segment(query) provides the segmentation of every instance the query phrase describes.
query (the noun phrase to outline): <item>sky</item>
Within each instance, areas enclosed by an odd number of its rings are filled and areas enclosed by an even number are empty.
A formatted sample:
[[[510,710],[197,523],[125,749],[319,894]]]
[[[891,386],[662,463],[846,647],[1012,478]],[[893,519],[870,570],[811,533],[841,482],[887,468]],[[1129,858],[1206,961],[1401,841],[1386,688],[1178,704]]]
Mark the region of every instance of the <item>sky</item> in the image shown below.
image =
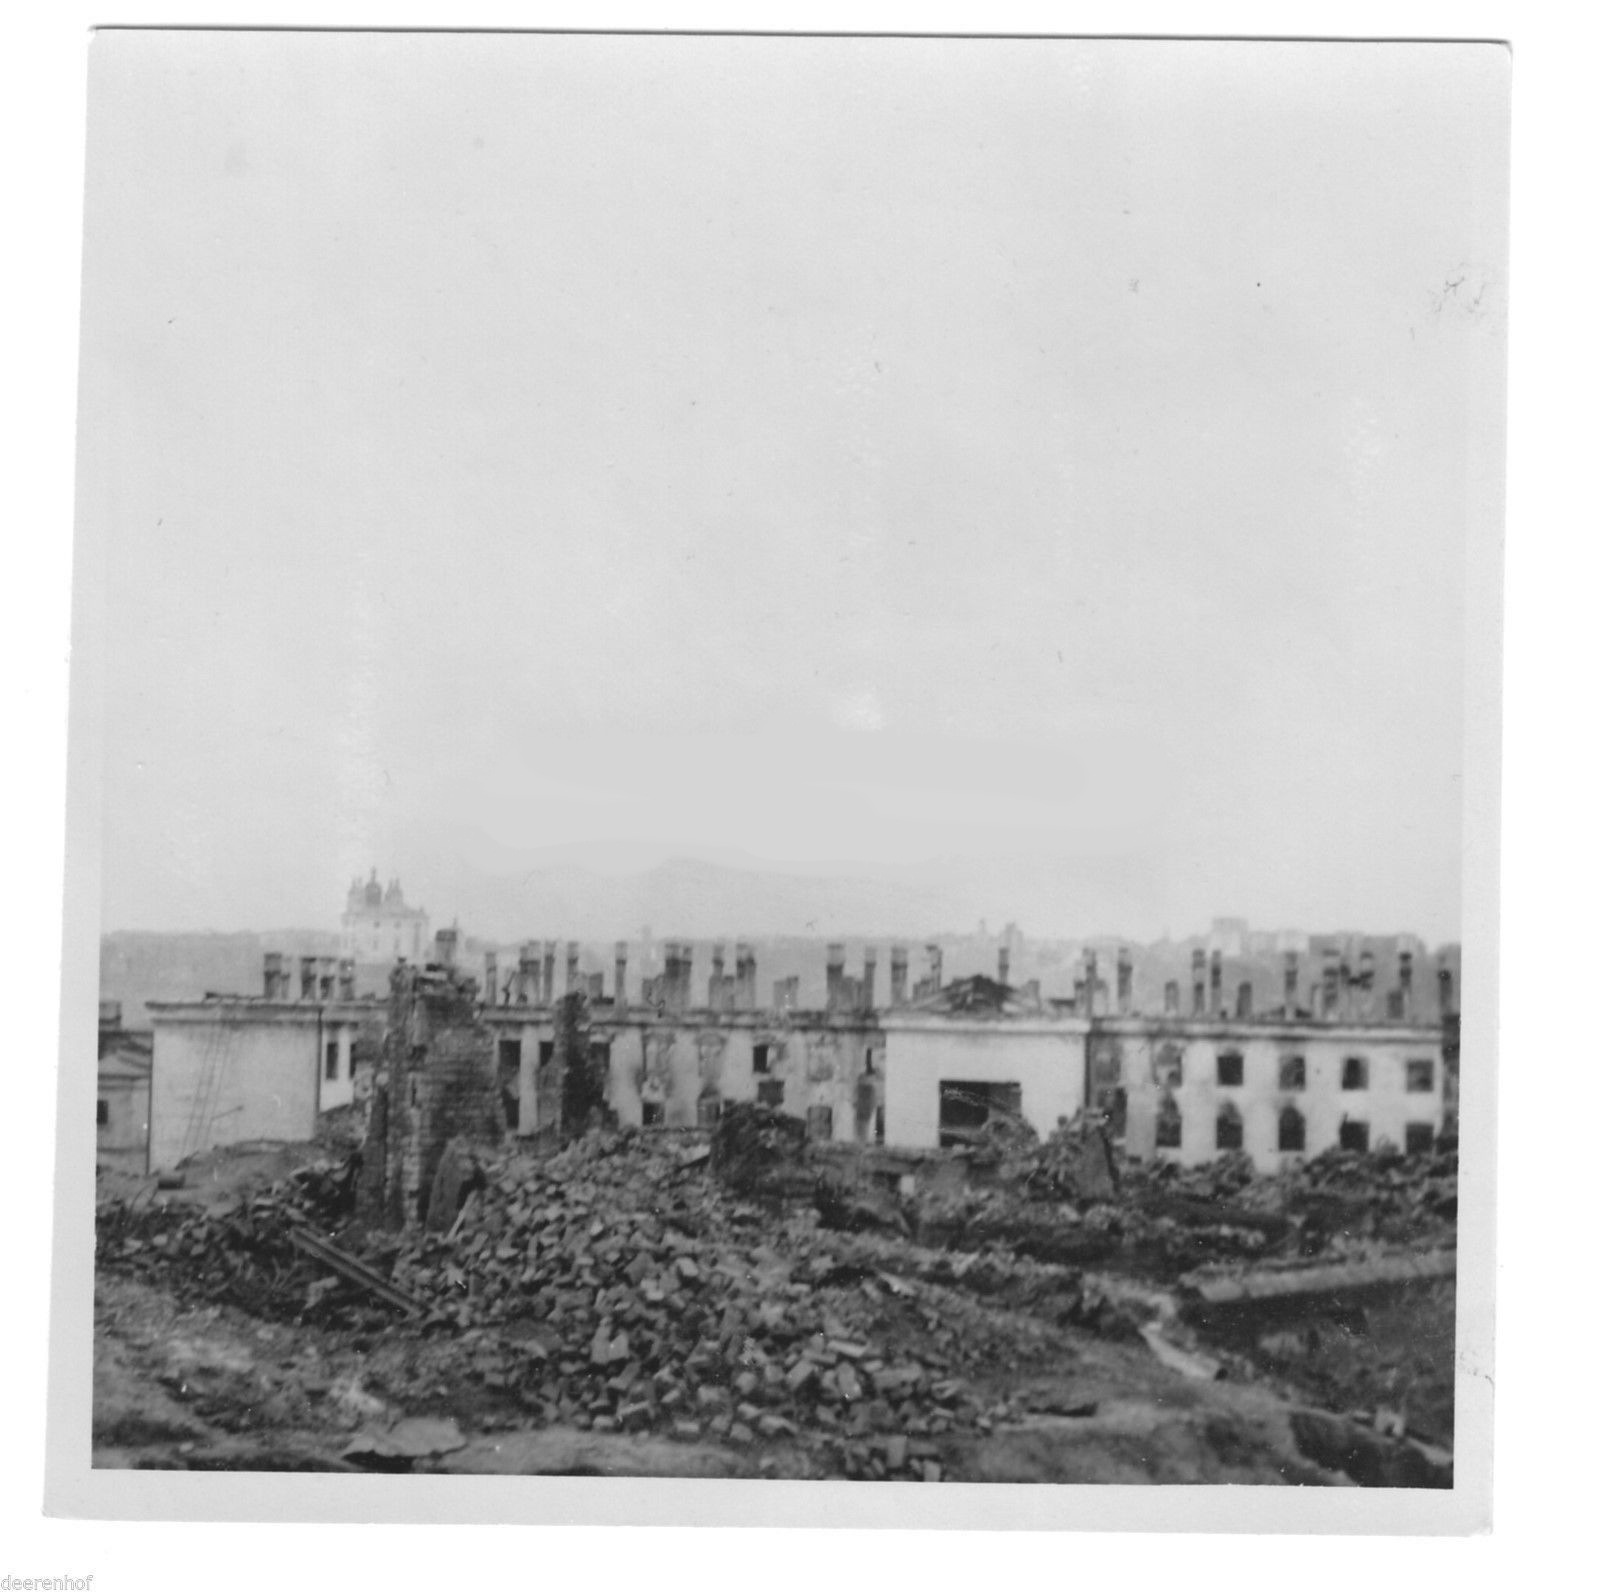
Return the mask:
[[[1227,913],[1267,925],[1459,936],[1469,555],[1498,545],[1505,315],[1506,54],[1483,47],[105,32],[91,46],[75,622],[103,651],[100,877],[107,930],[329,926],[351,877],[376,867],[436,910],[473,899],[473,879],[528,876],[553,866],[620,871],[690,857],[761,871],[928,883],[958,916],[1059,934],[1190,932]]]

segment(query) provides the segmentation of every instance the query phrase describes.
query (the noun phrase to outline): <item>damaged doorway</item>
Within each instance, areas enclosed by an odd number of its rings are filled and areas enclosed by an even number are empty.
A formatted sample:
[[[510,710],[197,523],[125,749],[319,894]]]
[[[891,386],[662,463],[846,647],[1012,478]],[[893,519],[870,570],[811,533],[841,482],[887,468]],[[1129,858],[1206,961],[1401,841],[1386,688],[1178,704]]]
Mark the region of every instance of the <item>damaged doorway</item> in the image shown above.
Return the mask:
[[[990,1122],[1021,1119],[1021,1085],[1016,1082],[940,1081],[939,1085],[939,1141],[941,1148],[954,1148],[972,1142]]]

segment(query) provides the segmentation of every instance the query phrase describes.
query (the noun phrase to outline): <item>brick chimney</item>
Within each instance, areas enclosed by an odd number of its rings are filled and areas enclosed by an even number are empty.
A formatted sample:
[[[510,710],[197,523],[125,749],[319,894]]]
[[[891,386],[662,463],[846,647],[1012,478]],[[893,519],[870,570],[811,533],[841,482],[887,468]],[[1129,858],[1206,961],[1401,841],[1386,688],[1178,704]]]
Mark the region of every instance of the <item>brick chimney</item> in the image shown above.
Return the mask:
[[[553,1006],[556,998],[554,985],[557,944],[556,940],[546,940],[543,944],[542,967],[542,1005]]]
[[[1298,954],[1292,950],[1284,952],[1284,1003],[1286,1016],[1293,1020],[1298,1011],[1298,995],[1299,967]]]
[[[300,973],[300,1000],[315,1000],[317,989],[317,975],[318,959],[313,956],[302,956],[299,961]]]
[[[281,999],[280,993],[284,978],[282,953],[266,952],[263,959],[263,994],[268,1001]]]
[[[1205,1014],[1205,969],[1206,959],[1204,950],[1196,947],[1191,958],[1192,998],[1193,1015],[1197,1017]]]
[[[627,981],[628,943],[624,940],[620,940],[615,943],[614,952],[614,1000],[617,1007],[625,1007],[627,1003]]]
[[[867,946],[863,953],[863,971],[861,983],[861,1005],[863,1010],[871,1012],[875,1006],[875,989],[877,954],[875,947]]]
[[[934,991],[942,989],[942,948],[936,943],[927,943],[926,950],[929,961],[929,975]]]
[[[1409,950],[1402,950],[1399,954],[1399,987],[1401,1016],[1406,1019],[1413,1017],[1413,953]]]
[[[1253,987],[1251,981],[1241,981],[1238,987],[1235,1017],[1247,1020],[1253,1017]]]
[[[907,990],[908,962],[908,949],[903,945],[892,945],[890,955],[890,1008],[897,1008],[905,1005]]]
[[[538,941],[527,941],[520,946],[515,986],[515,1000],[517,1005],[540,1004],[539,945]]]
[[[341,958],[338,963],[338,998],[342,1001],[352,1001],[356,999],[356,966],[353,958]]]
[[[1210,988],[1209,1009],[1212,1016],[1220,1016],[1222,1011],[1222,954],[1220,950],[1212,950],[1210,962]]]
[[[841,1003],[841,989],[843,981],[845,952],[843,943],[829,943],[827,950],[826,977],[826,992],[825,1003],[827,1010],[832,1011],[837,1009]]]
[[[1117,1009],[1120,1014],[1127,1015],[1132,1011],[1133,969],[1131,951],[1124,947],[1119,950],[1117,961]]]
[[[1001,985],[1008,986],[1010,981],[1010,950],[1008,945],[1002,943],[998,951],[997,973],[998,981]]]
[[[1098,978],[1096,953],[1092,949],[1085,952],[1084,961],[1084,980],[1085,1002],[1084,1011],[1087,1016],[1093,1017],[1096,1011]]]
[[[1168,980],[1164,986],[1164,1010],[1166,1014],[1175,1016],[1179,1014],[1181,1001],[1181,988],[1178,980]]]
[[[579,988],[580,943],[574,940],[568,940],[566,950],[565,990],[569,995]]]

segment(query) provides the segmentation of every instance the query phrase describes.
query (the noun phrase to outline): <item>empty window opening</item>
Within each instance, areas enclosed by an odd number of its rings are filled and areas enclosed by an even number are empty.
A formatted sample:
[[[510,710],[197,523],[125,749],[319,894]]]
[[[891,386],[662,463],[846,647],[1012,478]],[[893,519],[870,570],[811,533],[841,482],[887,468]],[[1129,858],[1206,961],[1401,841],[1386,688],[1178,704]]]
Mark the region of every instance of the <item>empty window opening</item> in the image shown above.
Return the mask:
[[[661,1126],[664,1122],[664,1102],[646,1100],[642,1102],[642,1122],[644,1127]]]
[[[869,1046],[865,1049],[864,1066],[864,1072],[869,1076],[875,1074],[875,1061],[873,1048]]]
[[[1021,1084],[1016,1082],[944,1081],[939,1082],[940,1130],[941,1148],[951,1148],[973,1142],[991,1121],[1014,1120],[1021,1118]]]
[[[1342,1150],[1367,1153],[1370,1143],[1370,1134],[1369,1125],[1363,1121],[1345,1119],[1340,1125],[1339,1143]]]
[[[542,1069],[552,1063],[554,1056],[554,1040],[543,1040],[538,1043],[538,1066]]]
[[[762,1074],[770,1072],[771,1068],[771,1046],[767,1043],[758,1043],[753,1046],[752,1059],[752,1068],[755,1073]]]
[[[600,1076],[608,1078],[611,1064],[611,1041],[591,1041],[589,1048],[589,1059],[592,1066]]]
[[[1408,1061],[1406,1065],[1406,1089],[1408,1093],[1432,1093],[1434,1086],[1434,1065],[1430,1059]]]
[[[1278,1131],[1278,1151],[1283,1152],[1304,1152],[1306,1144],[1306,1123],[1304,1117],[1294,1106],[1283,1108],[1279,1116]]]
[[[774,1109],[780,1109],[784,1103],[784,1082],[780,1080],[763,1081],[758,1087],[757,1096],[759,1104]]]
[[[1279,1059],[1279,1089],[1283,1091],[1304,1091],[1306,1087],[1306,1065],[1304,1056],[1286,1056]]]
[[[1405,1125],[1405,1150],[1407,1155],[1423,1155],[1430,1154],[1434,1148],[1435,1132],[1432,1124],[1425,1122],[1416,1122]]]
[[[1365,1057],[1351,1056],[1344,1060],[1341,1079],[1341,1089],[1349,1091],[1359,1091],[1368,1089],[1368,1065]]]
[[[96,1118],[97,1126],[109,1126],[109,1102],[105,1099],[97,1099]]]
[[[1155,1059],[1155,1081],[1158,1086],[1169,1089],[1181,1087],[1183,1082],[1183,1053],[1181,1047],[1169,1042],[1160,1046]]]
[[[1216,1122],[1216,1147],[1219,1151],[1243,1149],[1244,1141],[1244,1124],[1242,1114],[1230,1103],[1224,1105],[1218,1112]]]
[[[514,1132],[520,1129],[521,1089],[521,1040],[514,1038],[501,1038],[497,1043],[497,1065],[502,1102],[508,1129]]]
[[[1155,1143],[1157,1148],[1176,1149],[1182,1146],[1182,1114],[1175,1100],[1169,1095],[1163,1098],[1157,1113],[1155,1129]]]
[[[833,1111],[831,1106],[820,1105],[809,1107],[806,1118],[807,1136],[811,1140],[830,1141],[833,1137]]]
[[[697,1106],[697,1118],[699,1126],[705,1128],[715,1127],[721,1116],[722,1106],[721,1097],[713,1092],[700,1096]]]
[[[1217,1060],[1217,1081],[1219,1086],[1232,1087],[1242,1086],[1244,1081],[1244,1059],[1242,1054],[1236,1051],[1231,1051],[1220,1054]]]
[[[329,1041],[325,1043],[324,1054],[324,1078],[328,1081],[335,1081],[338,1077],[338,1046],[337,1041]]]

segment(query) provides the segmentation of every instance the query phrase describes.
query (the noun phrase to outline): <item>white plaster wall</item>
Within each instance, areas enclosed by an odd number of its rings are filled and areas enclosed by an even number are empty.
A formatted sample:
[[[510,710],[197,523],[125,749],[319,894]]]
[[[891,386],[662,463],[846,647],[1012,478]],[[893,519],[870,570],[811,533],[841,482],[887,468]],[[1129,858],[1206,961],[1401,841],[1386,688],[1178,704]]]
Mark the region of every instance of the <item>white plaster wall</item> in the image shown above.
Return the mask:
[[[884,1070],[886,1143],[916,1148],[939,1145],[939,1085],[941,1081],[1013,1082],[1020,1085],[1022,1114],[1043,1137],[1051,1133],[1060,1117],[1072,1117],[1083,1106],[1084,1044],[1082,1035],[1029,1032],[1001,1028],[967,1029],[943,1023],[938,1030],[892,1028],[887,1032]]]
[[[158,1023],[155,1027],[151,1092],[151,1169],[169,1168],[196,1150],[254,1139],[306,1141],[315,1137],[321,1067],[315,1024],[259,1023],[234,1027],[218,1023]],[[190,1129],[198,1096],[206,1094],[199,1114],[198,1135]]]
[[[1424,1122],[1438,1132],[1443,1121],[1442,1060],[1439,1044],[1430,1037],[1379,1036],[1249,1037],[1241,1040],[1207,1036],[1123,1037],[1123,1083],[1129,1095],[1126,1147],[1130,1155],[1196,1165],[1216,1157],[1216,1117],[1224,1101],[1232,1101],[1244,1120],[1244,1147],[1258,1167],[1271,1171],[1301,1155],[1278,1150],[1278,1121],[1283,1107],[1293,1104],[1306,1120],[1305,1158],[1337,1145],[1344,1118],[1367,1121],[1373,1149],[1385,1138],[1403,1150],[1407,1123]],[[1184,1120],[1182,1147],[1156,1149],[1155,1128],[1161,1093],[1154,1075],[1156,1052],[1169,1040],[1184,1052],[1183,1085],[1172,1092]],[[1217,1057],[1226,1050],[1238,1050],[1244,1057],[1244,1084],[1238,1088],[1217,1084]],[[1306,1058],[1306,1088],[1302,1091],[1279,1090],[1279,1058],[1294,1055]],[[1368,1059],[1369,1089],[1348,1092],[1341,1087],[1344,1059],[1355,1054]],[[1431,1060],[1434,1084],[1427,1093],[1410,1093],[1404,1088],[1407,1061]]]

